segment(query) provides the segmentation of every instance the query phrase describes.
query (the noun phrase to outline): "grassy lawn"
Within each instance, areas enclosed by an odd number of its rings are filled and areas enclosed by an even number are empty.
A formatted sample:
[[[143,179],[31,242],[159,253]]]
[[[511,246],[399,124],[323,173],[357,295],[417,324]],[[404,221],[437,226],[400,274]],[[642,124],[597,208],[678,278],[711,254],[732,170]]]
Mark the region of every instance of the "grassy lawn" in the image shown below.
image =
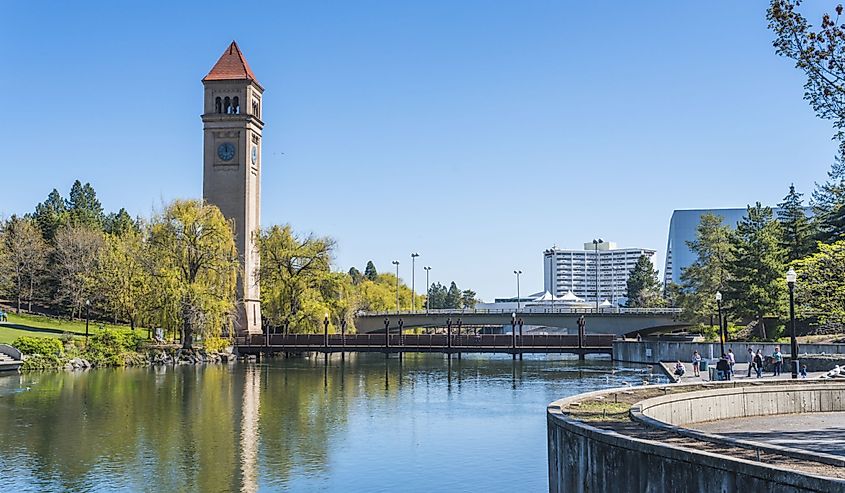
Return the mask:
[[[8,312],[8,322],[0,322],[0,343],[9,344],[20,336],[47,337],[61,337],[66,331],[76,336],[85,336],[85,321],[73,321],[34,315],[17,315]],[[93,334],[99,331],[101,322],[91,320],[89,328],[89,333]],[[110,328],[128,332],[131,330],[128,326],[107,324],[101,324],[106,328]],[[146,336],[146,330],[144,329],[140,333]]]

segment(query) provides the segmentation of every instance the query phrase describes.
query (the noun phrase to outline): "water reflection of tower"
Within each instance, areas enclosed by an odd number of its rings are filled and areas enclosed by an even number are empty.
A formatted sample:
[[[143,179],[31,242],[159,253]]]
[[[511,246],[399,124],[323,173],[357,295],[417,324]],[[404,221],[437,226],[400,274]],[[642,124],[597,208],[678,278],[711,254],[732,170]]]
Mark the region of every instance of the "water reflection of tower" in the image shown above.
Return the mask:
[[[255,366],[248,366],[244,373],[244,384],[242,404],[242,416],[240,441],[241,459],[241,476],[242,480],[241,491],[245,493],[250,493],[258,491],[258,456],[259,434],[260,400],[260,369]]]

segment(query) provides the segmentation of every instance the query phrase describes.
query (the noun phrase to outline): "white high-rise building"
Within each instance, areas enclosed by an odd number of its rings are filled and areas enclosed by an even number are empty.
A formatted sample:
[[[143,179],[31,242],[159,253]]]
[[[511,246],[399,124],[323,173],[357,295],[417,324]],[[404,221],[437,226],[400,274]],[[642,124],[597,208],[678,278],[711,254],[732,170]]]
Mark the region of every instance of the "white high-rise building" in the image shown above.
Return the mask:
[[[607,300],[613,306],[624,304],[627,299],[627,281],[631,271],[640,257],[644,255],[654,262],[655,250],[642,248],[618,248],[614,242],[604,241],[600,243],[589,242],[584,244],[583,250],[568,250],[555,247],[544,252],[544,288],[555,296],[563,296],[570,291],[578,297],[595,303],[597,295],[600,302]]]

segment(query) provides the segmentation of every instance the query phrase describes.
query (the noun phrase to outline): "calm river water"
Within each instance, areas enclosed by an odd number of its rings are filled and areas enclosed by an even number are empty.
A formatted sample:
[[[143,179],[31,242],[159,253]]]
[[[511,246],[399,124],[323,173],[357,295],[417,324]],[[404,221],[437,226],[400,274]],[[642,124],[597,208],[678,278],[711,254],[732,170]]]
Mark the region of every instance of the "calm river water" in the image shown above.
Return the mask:
[[[406,355],[400,365],[398,357],[375,354],[333,358],[325,367],[322,357],[273,360],[269,363],[45,373],[0,377],[0,484],[3,491],[73,492],[151,491],[159,492],[292,491],[547,491],[545,408],[550,401],[575,393],[641,381],[646,370],[595,360],[584,363],[550,356],[514,362],[507,356],[476,355],[449,362],[443,355]]]

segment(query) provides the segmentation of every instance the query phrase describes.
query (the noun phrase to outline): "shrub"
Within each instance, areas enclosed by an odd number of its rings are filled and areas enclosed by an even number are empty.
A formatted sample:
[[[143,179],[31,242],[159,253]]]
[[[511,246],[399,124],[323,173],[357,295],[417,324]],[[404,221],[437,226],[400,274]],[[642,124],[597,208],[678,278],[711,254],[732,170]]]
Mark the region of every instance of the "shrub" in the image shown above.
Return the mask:
[[[35,355],[30,356],[25,360],[21,366],[21,370],[25,371],[30,370],[51,370],[60,369],[63,365],[63,363],[58,356],[52,355],[35,354]]]
[[[59,339],[47,337],[42,338],[26,336],[23,336],[16,339],[12,345],[26,355],[39,355],[53,357],[58,357],[62,355],[64,348],[62,343]]]
[[[207,353],[218,353],[227,347],[231,345],[231,341],[227,338],[215,337],[210,337],[203,340],[203,347]]]
[[[142,344],[143,339],[135,334],[126,333],[111,329],[105,329],[90,337],[89,342],[85,345],[84,355],[94,366],[125,366],[126,362],[126,353],[136,352]]]

